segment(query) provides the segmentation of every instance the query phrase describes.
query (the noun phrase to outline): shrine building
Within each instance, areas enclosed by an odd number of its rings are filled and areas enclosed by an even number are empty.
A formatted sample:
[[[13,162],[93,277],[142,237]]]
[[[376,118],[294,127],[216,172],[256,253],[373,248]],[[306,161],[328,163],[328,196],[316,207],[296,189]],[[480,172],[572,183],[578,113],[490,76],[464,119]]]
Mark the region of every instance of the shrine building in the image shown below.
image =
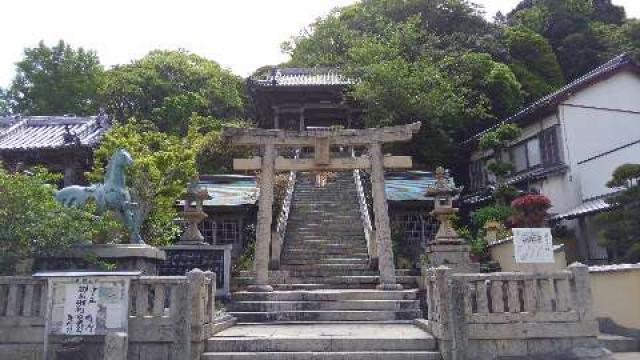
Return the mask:
[[[93,151],[110,125],[109,117],[104,114],[90,117],[64,116],[19,116],[0,117],[0,162],[6,167],[13,170],[24,170],[34,166],[44,166],[51,172],[64,174],[60,186],[66,186],[85,183],[84,172],[91,168],[93,160]]]

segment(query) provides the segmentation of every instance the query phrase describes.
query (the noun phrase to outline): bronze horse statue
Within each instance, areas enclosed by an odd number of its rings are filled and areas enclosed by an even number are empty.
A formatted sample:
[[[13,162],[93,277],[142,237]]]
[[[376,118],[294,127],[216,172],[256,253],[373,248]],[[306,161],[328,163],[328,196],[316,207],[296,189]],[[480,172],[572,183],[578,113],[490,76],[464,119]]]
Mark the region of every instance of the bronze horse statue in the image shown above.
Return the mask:
[[[118,217],[122,220],[129,234],[130,243],[135,244],[144,244],[139,230],[140,224],[138,210],[138,204],[131,201],[131,197],[129,191],[126,187],[125,168],[134,163],[131,156],[125,149],[118,149],[113,154],[107,165],[103,184],[92,184],[86,187],[75,185],[63,188],[55,193],[56,200],[67,207],[76,207],[80,208],[85,206],[89,198],[94,198],[96,203],[98,213],[102,213],[107,210],[114,211]]]

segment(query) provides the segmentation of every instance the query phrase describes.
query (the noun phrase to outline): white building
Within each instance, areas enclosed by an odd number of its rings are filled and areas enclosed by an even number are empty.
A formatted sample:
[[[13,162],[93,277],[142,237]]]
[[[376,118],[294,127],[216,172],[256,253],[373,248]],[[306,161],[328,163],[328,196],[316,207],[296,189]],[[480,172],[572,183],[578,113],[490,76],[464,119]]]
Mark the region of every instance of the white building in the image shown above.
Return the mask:
[[[547,196],[552,202],[553,221],[563,221],[569,228],[574,230],[576,242],[574,250],[576,257],[584,261],[598,262],[607,258],[606,250],[597,245],[597,227],[592,216],[610,207],[603,199],[615,191],[606,186],[614,170],[623,163],[640,163],[640,68],[627,55],[621,55],[554,93],[543,98],[503,122],[516,124],[523,130],[520,138],[513,143],[509,152],[515,171],[507,182],[524,191],[535,190]],[[493,180],[486,172],[486,164],[493,154],[476,151],[471,154],[470,171],[470,190],[474,193],[466,198],[466,203],[478,206],[486,198],[486,190]],[[470,146],[474,146],[481,133],[466,142]]]

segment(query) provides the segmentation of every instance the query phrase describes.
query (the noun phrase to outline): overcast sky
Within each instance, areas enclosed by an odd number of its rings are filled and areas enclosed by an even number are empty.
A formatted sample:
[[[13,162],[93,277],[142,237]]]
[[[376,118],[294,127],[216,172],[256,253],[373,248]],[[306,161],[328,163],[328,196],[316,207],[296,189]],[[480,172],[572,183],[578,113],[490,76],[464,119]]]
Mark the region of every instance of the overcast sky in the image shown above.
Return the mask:
[[[150,0],[1,0],[0,8],[0,86],[7,86],[14,75],[15,63],[21,59],[23,48],[35,46],[41,39],[50,45],[61,39],[76,47],[80,46],[96,50],[103,64],[110,65],[129,62],[143,56],[152,49],[172,49],[183,48],[214,60],[242,76],[246,76],[259,66],[283,62],[287,57],[280,52],[280,44],[317,18],[327,14],[332,8],[356,2],[356,0],[182,0],[178,1]],[[499,10],[506,12],[514,7],[518,0],[474,0],[484,5],[489,18]],[[613,0],[614,4],[625,5],[629,16],[640,17],[640,0]]]

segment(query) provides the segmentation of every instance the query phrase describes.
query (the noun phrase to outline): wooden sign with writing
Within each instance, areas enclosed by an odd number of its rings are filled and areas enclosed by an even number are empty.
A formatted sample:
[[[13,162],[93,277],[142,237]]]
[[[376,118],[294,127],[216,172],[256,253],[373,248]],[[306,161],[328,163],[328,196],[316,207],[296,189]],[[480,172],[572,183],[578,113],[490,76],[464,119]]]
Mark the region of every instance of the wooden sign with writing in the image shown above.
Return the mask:
[[[105,335],[112,332],[126,332],[128,320],[129,278],[99,277],[81,277],[71,278],[50,279],[50,291],[49,334],[78,336],[95,335]]]

